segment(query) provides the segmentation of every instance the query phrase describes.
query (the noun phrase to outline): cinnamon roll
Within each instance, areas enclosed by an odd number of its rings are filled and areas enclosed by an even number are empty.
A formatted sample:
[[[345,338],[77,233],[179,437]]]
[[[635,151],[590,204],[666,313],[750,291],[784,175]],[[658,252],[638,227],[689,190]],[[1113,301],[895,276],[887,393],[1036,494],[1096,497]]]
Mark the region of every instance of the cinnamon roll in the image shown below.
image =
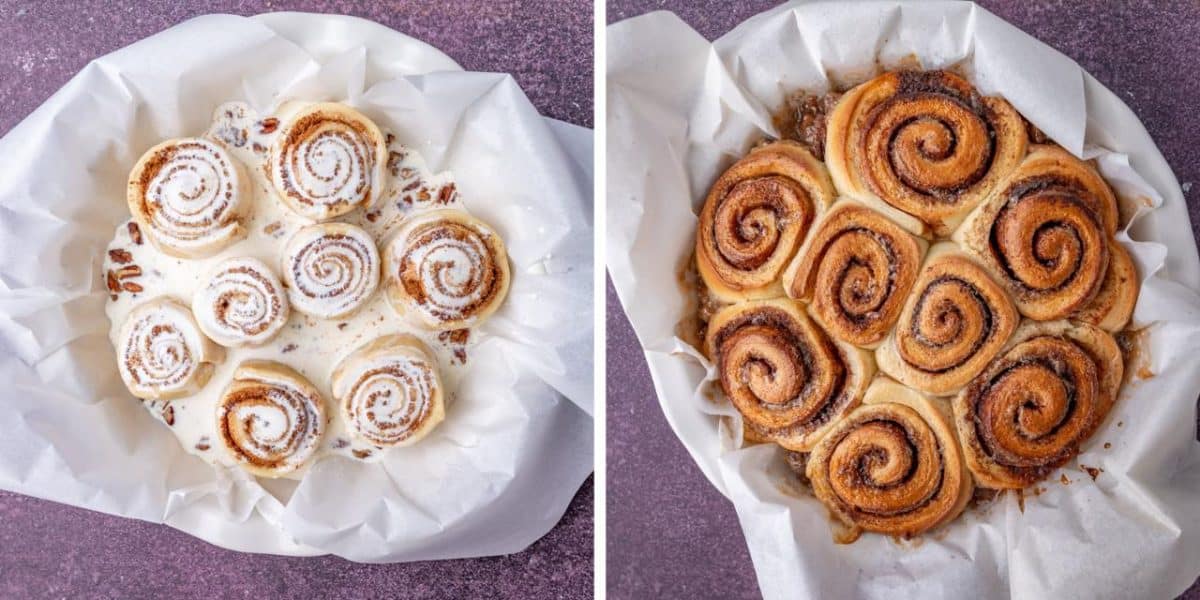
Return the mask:
[[[273,361],[247,360],[240,364],[218,402],[216,415],[218,436],[225,449],[238,465],[255,475],[273,478],[293,472],[305,465],[318,448],[326,427],[326,415],[322,397],[313,385],[290,367]]]
[[[211,256],[246,236],[244,222],[251,203],[248,179],[240,163],[220,144],[200,138],[184,138],[164,141],[148,150],[138,161],[130,174],[127,189],[127,202],[131,213],[140,229],[160,251],[173,256],[191,258]]]
[[[722,174],[711,188],[699,218],[699,228],[696,244],[696,257],[699,274],[712,294],[725,302],[782,296],[778,278],[803,241],[814,218],[830,205],[836,194],[825,167],[803,147],[793,142],[779,141],[756,148]]]
[[[376,125],[364,115],[349,107],[338,103],[317,103],[303,108],[293,114],[282,128],[271,149],[269,168],[271,180],[277,194],[289,208],[298,214],[317,221],[328,220],[361,207],[369,207],[384,193],[385,171],[388,154],[385,138]]]
[[[1106,417],[1115,401],[1123,373],[1122,355],[1116,343],[1108,333],[1091,325],[1059,321],[1044,323],[1027,322],[1020,326],[1005,351],[953,399],[953,407],[956,424],[969,468],[982,487],[1020,489],[1039,481],[1075,456],[1079,449]]]
[[[316,317],[329,319],[345,317],[355,312],[375,293],[380,277],[380,257],[373,238],[364,229],[344,223],[319,223],[302,228],[285,244],[282,271],[291,306],[302,313]]]
[[[127,317],[120,330],[117,350],[119,371],[126,386],[133,395],[143,399],[172,399],[194,394],[208,382],[217,364],[225,358],[222,349],[204,336],[188,308],[176,300],[166,297],[158,297],[134,307]]]
[[[791,450],[807,452],[826,430],[860,403],[875,368],[869,354],[851,345],[831,340],[805,316],[797,303],[785,298],[736,303],[721,309],[709,323],[705,345],[706,354],[716,365],[722,390],[743,417],[747,439],[771,441]]]
[[[981,96],[965,79],[946,71],[901,71],[887,73],[855,87],[841,97],[828,118],[825,160],[838,191],[881,209],[906,228],[920,235],[946,236],[996,186],[1000,179],[1017,165],[1026,152],[1027,136],[1022,117],[1003,99]]]
[[[431,211],[409,218],[385,248],[384,254],[387,296],[394,309],[401,315],[412,315],[426,328],[443,331],[473,326],[482,322],[496,311],[507,295],[510,279],[508,260],[504,243],[497,233],[481,221],[462,211],[445,209]]]
[[[1094,298],[1101,286],[1110,260],[1112,240],[1117,224],[1117,204],[1110,188],[1092,167],[1057,146],[1036,146],[1016,170],[1009,174],[988,200],[974,211],[954,234],[953,239],[978,258],[1009,291],[1022,315],[1040,321],[1060,319],[1085,306]]]
[[[819,219],[810,235],[784,274],[783,285],[788,296],[808,302],[810,313],[833,338],[871,349],[880,343],[897,319],[919,270],[927,244],[909,233],[877,212],[852,202],[842,201]]]
[[[836,541],[845,543],[853,541],[862,530],[905,537],[918,535],[953,519],[961,513],[972,496],[973,484],[964,462],[952,425],[940,405],[914,391],[881,376],[869,387],[863,404],[831,428],[821,439],[808,458],[806,472],[815,494],[847,528],[846,535]]]
[[[442,387],[435,360],[426,346],[415,337],[404,335],[383,336],[357,349],[339,363],[332,376],[333,395],[349,428],[355,435],[376,446],[408,446],[421,440],[444,419],[444,405]]]
[[[287,321],[290,312],[288,299],[280,282],[272,270],[261,261],[251,258],[230,258],[221,262],[210,272],[204,285],[193,295],[192,310],[202,331],[211,339],[226,347],[251,346],[262,345],[275,337]]]
[[[1073,319],[1093,324],[1109,332],[1121,331],[1128,323],[1135,307],[1140,289],[1140,280],[1132,258],[1122,244],[1110,239],[1110,260],[1105,276],[1095,297],[1086,305],[1072,316]]]
[[[908,386],[933,394],[948,394],[959,390],[981,371],[999,353],[1020,322],[1019,314],[1001,286],[992,279],[985,270],[950,243],[939,243],[932,248],[900,316],[897,326],[877,351],[876,357],[880,370]]]

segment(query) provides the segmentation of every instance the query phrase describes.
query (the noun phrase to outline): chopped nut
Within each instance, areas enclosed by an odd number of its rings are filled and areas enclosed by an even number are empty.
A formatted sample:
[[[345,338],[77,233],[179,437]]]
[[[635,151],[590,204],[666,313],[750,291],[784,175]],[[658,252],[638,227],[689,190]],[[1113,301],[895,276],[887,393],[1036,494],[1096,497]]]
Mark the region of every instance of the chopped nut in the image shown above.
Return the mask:
[[[142,271],[139,265],[129,265],[122,267],[115,272],[118,279],[125,279],[142,275]]]
[[[118,299],[118,295],[114,293],[113,293],[111,294],[110,295],[110,300],[115,301]]]
[[[348,325],[348,323],[344,322],[337,324],[337,328],[340,330],[344,330]]]
[[[422,188],[418,193],[418,199],[421,201],[429,201],[432,197],[428,189]]]
[[[332,446],[336,449],[340,449],[350,446],[349,441],[343,438],[337,438]]]
[[[255,141],[252,145],[252,149],[255,153],[260,154],[266,154],[267,150],[267,147]]]
[[[413,181],[402,189],[402,191],[410,191],[414,190],[420,186],[420,181]]]
[[[205,451],[210,450],[211,446],[208,440],[207,436],[201,438],[199,442],[195,446],[196,450]]]
[[[265,226],[263,230],[267,235],[272,235],[281,229],[283,225],[280,221],[275,221]]]
[[[290,343],[286,345],[281,349],[281,353],[287,353],[296,350],[298,346],[294,343]]]
[[[360,449],[356,449],[352,451],[353,456],[359,459],[365,459],[371,456],[372,454],[371,450]]]
[[[453,200],[456,195],[456,188],[455,184],[451,183],[440,188],[437,199],[438,203],[444,204],[448,204]]]
[[[113,270],[108,270],[106,274],[106,283],[107,287],[110,292],[120,292],[121,286],[115,273]]]
[[[269,134],[273,132],[278,128],[279,122],[278,118],[271,117],[265,119],[260,122],[260,133],[265,134]]]
[[[168,426],[173,426],[175,422],[175,412],[173,406],[169,404],[163,408],[161,413],[164,421]]]
[[[138,245],[142,245],[142,237],[140,229],[136,222],[130,221],[127,225],[127,229],[130,236],[133,242]]]
[[[386,133],[385,136],[385,144],[390,146],[394,141],[395,140],[395,136],[391,133]]]
[[[372,211],[365,214],[365,218],[370,222],[374,223],[378,220],[381,214],[379,211]]]
[[[126,281],[121,285],[121,289],[133,293],[139,293],[145,290],[141,285],[131,281]]]
[[[108,255],[112,261],[118,264],[125,264],[131,262],[133,258],[131,253],[122,249],[112,249],[108,251]]]

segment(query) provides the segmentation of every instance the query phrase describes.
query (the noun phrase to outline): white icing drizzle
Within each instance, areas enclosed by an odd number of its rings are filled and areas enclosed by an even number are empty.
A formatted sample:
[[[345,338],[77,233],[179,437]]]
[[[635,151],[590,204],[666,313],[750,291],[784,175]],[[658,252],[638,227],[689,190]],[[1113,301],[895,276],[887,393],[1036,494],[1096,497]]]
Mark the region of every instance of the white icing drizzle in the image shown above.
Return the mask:
[[[230,452],[238,461],[259,469],[277,474],[285,474],[306,464],[318,448],[324,429],[324,412],[320,404],[323,400],[309,388],[308,382],[298,381],[286,375],[243,366],[235,373],[232,385],[221,398],[216,417],[222,440],[227,444]]]
[[[367,232],[355,226],[339,223],[326,223],[305,227],[295,234],[285,248],[283,270],[290,300],[297,310],[319,318],[336,318],[350,314],[372,297],[377,287],[380,273],[380,261],[375,242]]]
[[[260,345],[272,339],[286,323],[290,312],[288,299],[279,280],[267,265],[258,259],[242,257],[223,260],[209,275],[204,285],[197,290],[193,298],[192,309],[201,329],[212,339],[223,346]]]
[[[197,380],[211,373],[212,365],[207,365],[212,359],[203,335],[186,307],[173,300],[160,298],[140,304],[129,313],[121,330],[118,350],[120,374],[133,395],[145,398],[167,397],[187,392],[201,383]]]
[[[365,352],[359,351],[347,358],[334,374],[333,392],[352,431],[374,444],[385,446],[400,445],[421,431],[435,426],[441,418],[441,409],[434,404],[440,401],[441,393],[435,365],[422,351],[411,347],[398,345]]]

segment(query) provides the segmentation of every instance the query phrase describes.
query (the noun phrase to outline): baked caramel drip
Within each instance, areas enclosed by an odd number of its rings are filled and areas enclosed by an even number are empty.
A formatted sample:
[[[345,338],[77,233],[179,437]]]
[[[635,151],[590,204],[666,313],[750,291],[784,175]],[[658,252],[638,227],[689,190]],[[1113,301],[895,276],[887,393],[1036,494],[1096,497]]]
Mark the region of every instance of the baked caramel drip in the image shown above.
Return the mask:
[[[982,97],[965,79],[945,71],[900,71],[886,74],[866,83],[856,96],[860,103],[846,133],[847,155],[851,157],[852,167],[870,190],[880,199],[938,230],[955,215],[976,205],[993,182],[1016,165],[1024,153],[1026,133],[1020,116],[1003,99]]]
[[[970,495],[960,456],[951,434],[927,421],[925,415],[905,404],[883,402],[863,405],[833,426],[817,445],[807,461],[807,474],[818,497],[847,525],[863,530],[899,536],[910,536],[922,533],[957,515],[965,503],[964,494]]]
[[[399,258],[399,281],[405,292],[426,314],[440,321],[447,322],[469,319],[483,308],[497,301],[497,294],[502,293],[501,281],[504,276],[499,267],[499,262],[507,259],[498,254],[489,242],[488,236],[465,224],[447,220],[428,222],[409,233]]]
[[[844,352],[815,327],[788,299],[738,304],[722,309],[710,324],[706,346],[717,367],[722,390],[745,419],[746,426],[758,437],[775,441],[791,449],[805,451],[816,438],[814,434],[862,400],[852,389],[851,379],[861,379],[863,375],[853,373]]]
[[[1000,286],[980,267],[964,256],[954,253],[931,258],[924,267],[895,329],[894,347],[886,345],[879,356],[880,368],[905,384],[931,393],[942,394],[958,390],[987,365],[1009,339],[1019,323],[1019,314]],[[882,355],[894,351],[896,357]]]
[[[857,205],[841,204],[828,214],[817,227],[789,270],[784,282],[788,296],[808,300],[813,314],[832,337],[860,346],[871,346],[880,342],[897,319],[918,272],[924,249],[916,239],[878,213]]]
[[[1102,412],[1111,401],[1102,385],[1102,372],[1096,358],[1072,339],[1048,335],[1030,338],[1010,348],[973,381],[954,401],[955,416],[968,460],[982,486],[1005,488],[1022,488],[1041,479],[1074,456],[1080,445],[1103,417]]]
[[[802,242],[816,214],[833,199],[834,194],[825,169],[807,150],[792,142],[776,142],[757,149],[728,169],[711,188],[700,216],[696,250],[699,271],[706,284],[720,296],[732,299],[739,297],[767,297],[780,294],[762,291],[773,285]]]
[[[304,464],[315,451],[324,429],[322,400],[310,385],[302,385],[282,378],[260,377],[245,372],[241,367],[219,401],[217,416],[218,431],[226,447],[241,465],[259,474],[281,474],[294,470]]]
[[[286,134],[280,143],[280,150],[275,157],[280,186],[279,192],[302,206],[351,207],[364,203],[372,195],[372,175],[380,157],[376,156],[374,134],[362,121],[322,111],[303,115],[286,130]]]
[[[438,384],[432,366],[426,362],[403,357],[396,357],[386,363],[357,374],[357,378],[351,385],[345,400],[345,410],[351,425],[358,434],[373,444],[387,446],[399,444],[421,429],[429,419],[433,409],[435,389]]]

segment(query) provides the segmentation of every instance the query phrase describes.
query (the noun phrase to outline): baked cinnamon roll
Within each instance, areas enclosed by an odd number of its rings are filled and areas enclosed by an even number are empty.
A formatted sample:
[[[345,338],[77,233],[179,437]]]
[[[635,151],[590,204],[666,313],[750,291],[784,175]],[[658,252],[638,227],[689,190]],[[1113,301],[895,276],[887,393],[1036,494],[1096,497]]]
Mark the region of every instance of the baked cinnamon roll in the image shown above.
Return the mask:
[[[1117,205],[1111,190],[1092,167],[1060,148],[1052,146],[1036,146],[1015,171],[1006,178],[988,200],[977,208],[954,234],[953,239],[978,258],[1009,291],[1022,315],[1040,321],[1060,319],[1085,306],[1094,298],[1102,284],[1110,260],[1112,239],[1117,223]]]
[[[223,346],[230,347],[262,345],[275,337],[288,320],[290,306],[284,288],[272,270],[261,261],[251,258],[231,258],[220,262],[209,274],[204,285],[193,295],[192,310],[202,331],[210,338]]]
[[[445,331],[473,326],[482,322],[496,311],[507,295],[510,278],[508,259],[504,243],[500,236],[486,224],[461,210],[433,210],[409,218],[384,249],[387,296],[393,308],[403,316],[411,316],[428,329]]]
[[[216,416],[218,434],[222,445],[237,464],[252,474],[270,478],[279,477],[295,471],[305,465],[318,448],[326,427],[326,414],[322,396],[304,377],[286,365],[272,361],[248,360],[239,365],[218,403]]]
[[[383,336],[357,349],[339,363],[332,376],[333,395],[349,428],[355,435],[376,446],[408,446],[421,440],[444,419],[443,392],[436,361],[424,344],[414,337],[405,335]]]
[[[735,304],[722,309],[710,320],[705,346],[706,354],[716,365],[722,390],[743,417],[746,436],[750,441],[771,441],[791,450],[807,452],[828,428],[859,404],[875,369],[869,354],[851,345],[831,340],[806,317],[796,302],[781,298]]]
[[[979,485],[990,488],[1024,488],[1042,479],[1076,455],[1080,447],[1105,419],[1115,401],[1123,375],[1122,355],[1116,343],[1108,333],[1091,325],[1059,321],[1044,323],[1027,322],[1019,327],[1005,351],[953,399],[953,406],[956,424],[967,462]]]
[[[1136,304],[1140,289],[1140,279],[1132,258],[1122,244],[1110,239],[1110,259],[1104,278],[1096,295],[1088,304],[1074,314],[1070,318],[1092,324],[1110,332],[1121,331],[1128,323]]]
[[[782,296],[778,278],[803,241],[814,218],[830,205],[836,194],[825,167],[803,147],[793,142],[779,141],[756,148],[721,175],[711,188],[699,218],[696,246],[696,258],[699,274],[712,294],[725,302]]]
[[[225,358],[222,349],[204,336],[188,308],[176,300],[166,297],[157,297],[134,307],[127,317],[120,330],[117,350],[119,371],[126,386],[133,395],[143,399],[171,399],[195,394],[208,382],[217,364]]]
[[[355,312],[370,299],[378,286],[381,261],[373,238],[364,229],[344,223],[319,223],[302,228],[287,242],[283,255],[282,273],[292,308],[314,317],[329,319],[345,317]]]
[[[961,513],[972,496],[973,485],[945,408],[915,391],[882,377],[870,385],[863,404],[833,426],[821,439],[808,458],[806,472],[816,495],[848,529],[837,541],[844,543],[852,542],[862,530],[904,537],[919,535],[953,519]]]
[[[127,187],[127,202],[131,213],[139,228],[160,251],[173,256],[191,258],[211,256],[246,236],[244,224],[251,202],[248,179],[240,163],[220,144],[200,138],[183,138],[164,141],[148,150],[137,162],[130,175]]]
[[[946,71],[901,71],[887,73],[855,87],[841,97],[828,119],[825,160],[838,191],[884,211],[895,221],[918,235],[946,236],[996,186],[1000,179],[1015,167],[1026,153],[1027,135],[1021,116],[1003,99],[981,96],[965,79]]]
[[[1002,287],[991,278],[985,270],[950,243],[939,243],[932,248],[900,316],[897,326],[877,351],[876,357],[880,370],[908,386],[933,394],[946,394],[958,391],[982,370],[999,352],[1015,330],[1020,320],[1019,314]]]
[[[856,203],[841,201],[819,219],[810,235],[784,274],[783,285],[788,296],[808,302],[810,313],[832,337],[861,347],[872,348],[878,346],[896,321],[917,275],[927,245],[879,213]]]
[[[385,191],[385,171],[388,154],[385,137],[371,120],[354,109],[339,103],[319,103],[300,108],[283,126],[271,149],[269,168],[271,180],[276,193],[291,210],[309,219],[324,221],[363,207],[370,207]]]

